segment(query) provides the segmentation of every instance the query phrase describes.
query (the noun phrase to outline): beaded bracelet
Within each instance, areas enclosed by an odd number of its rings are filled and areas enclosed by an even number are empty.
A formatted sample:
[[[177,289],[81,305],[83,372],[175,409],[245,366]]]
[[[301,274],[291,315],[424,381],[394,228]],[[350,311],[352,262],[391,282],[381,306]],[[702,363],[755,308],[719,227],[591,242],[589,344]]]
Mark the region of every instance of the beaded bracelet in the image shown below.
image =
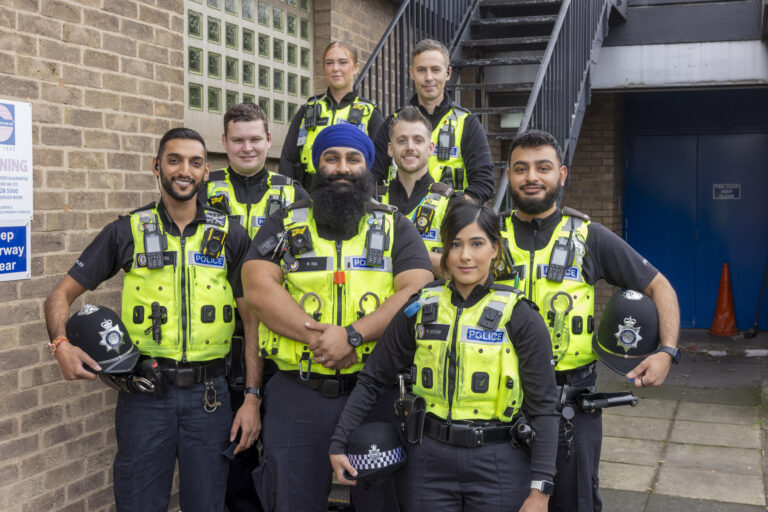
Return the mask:
[[[69,342],[68,338],[65,336],[60,336],[48,343],[48,348],[51,355],[54,355],[59,345],[64,342]]]

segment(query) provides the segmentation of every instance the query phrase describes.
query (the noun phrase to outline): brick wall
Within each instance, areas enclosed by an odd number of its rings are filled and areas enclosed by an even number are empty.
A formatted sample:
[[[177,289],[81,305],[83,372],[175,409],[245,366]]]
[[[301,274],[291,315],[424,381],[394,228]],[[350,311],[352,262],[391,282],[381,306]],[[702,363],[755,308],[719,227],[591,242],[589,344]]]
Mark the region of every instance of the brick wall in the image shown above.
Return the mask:
[[[621,205],[623,165],[624,116],[623,95],[611,93],[609,94],[593,94],[591,103],[586,112],[573,161],[570,170],[570,183],[565,193],[563,204],[569,206],[589,215],[593,221],[599,222],[621,237],[622,216]],[[596,316],[599,320],[604,305],[617,289],[601,280],[596,287]]]
[[[314,84],[316,93],[324,92],[328,86],[324,76],[322,63],[323,51],[331,41],[337,40],[346,42],[357,48],[360,66],[364,66],[371,53],[381,38],[396,12],[396,8],[390,0],[314,0]]]
[[[159,136],[183,118],[183,0],[0,0],[0,98],[31,102],[33,115],[34,211],[32,234],[32,280],[0,283],[0,510],[10,512],[67,511],[95,511],[112,509],[111,464],[115,451],[113,418],[116,393],[99,382],[65,382],[43,344],[47,341],[43,318],[43,300],[95,234],[109,221],[156,198],[156,184],[149,169]],[[115,307],[119,306],[119,276],[84,295],[87,301]]]

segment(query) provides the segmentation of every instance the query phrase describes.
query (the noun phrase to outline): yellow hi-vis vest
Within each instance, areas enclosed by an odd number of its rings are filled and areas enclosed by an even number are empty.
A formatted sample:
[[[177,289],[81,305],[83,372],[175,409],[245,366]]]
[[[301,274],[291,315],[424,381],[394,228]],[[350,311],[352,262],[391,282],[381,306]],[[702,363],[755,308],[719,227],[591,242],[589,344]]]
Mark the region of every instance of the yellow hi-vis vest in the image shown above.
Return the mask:
[[[556,371],[568,371],[588,364],[597,359],[591,347],[594,328],[594,288],[584,281],[582,265],[588,231],[589,217],[574,210],[566,209],[547,246],[537,251],[524,251],[516,245],[511,216],[515,213],[502,214],[501,233],[519,279],[519,286],[530,300],[537,304],[548,328],[552,343]],[[572,241],[574,258],[572,263],[567,266],[562,283],[549,281],[546,277],[552,251],[558,238]]]
[[[444,218],[450,199],[454,192],[451,187],[443,183],[436,182],[431,184],[429,190],[417,207],[405,215],[416,227],[429,252],[441,252],[442,246],[440,231],[440,227]],[[388,188],[379,200],[383,203],[389,204]],[[435,251],[438,247],[441,250]]]
[[[427,411],[445,420],[493,420],[510,421],[522,406],[523,393],[518,370],[518,357],[506,330],[506,325],[522,292],[512,287],[493,283],[489,293],[469,309],[458,308],[451,303],[452,290],[442,280],[423,288],[417,301],[421,304],[415,323],[417,349],[414,358],[416,370],[413,392],[427,400]]]
[[[373,311],[394,293],[392,250],[394,233],[394,209],[371,202],[371,210],[360,219],[357,235],[351,239],[339,242],[322,238],[318,234],[311,207],[288,208],[284,226],[287,233],[300,232],[311,237],[312,250],[295,256],[295,263],[291,264],[281,261],[285,287],[302,309],[319,322],[347,326]],[[303,376],[312,372],[325,375],[337,374],[337,370],[329,369],[314,361],[312,353],[307,345],[276,334],[262,322],[259,328],[260,353],[262,357],[273,359],[282,371],[299,371]],[[386,246],[381,267],[368,266],[366,258],[368,230],[374,222],[383,224],[387,234]],[[368,341],[355,348],[359,362],[339,373],[345,374],[359,372],[375,346],[375,341]]]
[[[230,178],[228,169],[221,169],[211,173],[206,186],[207,203],[212,207],[223,211],[226,203],[228,215],[235,218],[246,230],[251,240],[265,220],[268,206],[274,203],[272,208],[275,212],[277,208],[288,206],[295,200],[295,188],[291,179],[264,169],[259,172],[268,172],[267,180],[268,188],[260,201],[254,204],[238,202]]]
[[[434,151],[428,160],[429,173],[436,182],[443,182],[460,191],[465,189],[468,183],[466,166],[461,153],[461,142],[466,119],[470,115],[469,111],[461,107],[454,105],[433,129],[430,140],[436,145]],[[397,171],[397,167],[393,160],[390,167],[390,180],[395,178]],[[447,158],[440,159],[440,150],[442,146],[443,153],[447,153]],[[441,141],[441,131],[443,136]]]
[[[326,101],[327,97],[325,93],[309,99],[305,107],[305,115],[301,122],[297,144],[300,149],[300,160],[307,174],[316,174],[312,159],[312,149],[314,141],[321,131],[328,126],[345,123],[357,126],[364,134],[368,135],[368,124],[376,106],[374,103],[356,96],[354,101],[345,107],[339,109],[329,108]],[[307,117],[306,112],[309,108],[315,110],[315,126],[307,127]]]
[[[228,278],[224,247],[218,259],[209,257],[199,253],[206,229],[213,228],[229,231],[227,215],[205,208],[206,222],[199,224],[194,235],[189,237],[179,237],[164,233],[167,243],[163,256],[164,264],[162,268],[148,269],[144,245],[144,225],[154,223],[163,232],[156,206],[132,212],[130,218],[134,247],[134,255],[131,269],[124,277],[122,301],[122,319],[131,338],[142,354],[185,362],[205,361],[225,357],[229,352],[234,327],[235,302]],[[159,342],[153,338],[153,317],[157,314],[161,315],[161,337]]]

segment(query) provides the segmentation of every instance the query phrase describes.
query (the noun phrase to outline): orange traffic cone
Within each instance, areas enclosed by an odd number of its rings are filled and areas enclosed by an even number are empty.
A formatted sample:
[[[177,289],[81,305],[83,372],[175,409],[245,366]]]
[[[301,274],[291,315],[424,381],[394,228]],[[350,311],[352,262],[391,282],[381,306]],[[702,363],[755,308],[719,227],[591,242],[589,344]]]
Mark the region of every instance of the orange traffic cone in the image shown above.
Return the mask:
[[[730,281],[730,275],[728,263],[724,263],[722,268],[721,277],[715,312],[711,326],[709,330],[710,334],[722,336],[732,336],[739,332],[736,325],[732,291]]]

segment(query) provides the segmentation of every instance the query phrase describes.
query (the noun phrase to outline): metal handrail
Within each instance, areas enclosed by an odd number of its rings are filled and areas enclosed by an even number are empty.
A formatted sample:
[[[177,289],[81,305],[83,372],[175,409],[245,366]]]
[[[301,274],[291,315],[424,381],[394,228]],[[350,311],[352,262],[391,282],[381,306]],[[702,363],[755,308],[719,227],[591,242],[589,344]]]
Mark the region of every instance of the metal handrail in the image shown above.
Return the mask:
[[[604,37],[612,0],[563,0],[560,11],[529,97],[525,112],[517,133],[521,134],[529,128],[538,128],[550,132],[560,143],[563,150],[565,165],[570,165],[589,95],[591,65],[595,62]],[[508,192],[508,177],[503,172],[493,203],[494,209],[498,211]]]
[[[412,93],[408,70],[411,51],[416,42],[426,38],[438,40],[450,49],[451,54],[455,51],[477,5],[479,0],[404,0],[385,32],[358,76],[355,85],[360,95],[376,102],[382,112],[387,115],[407,103]]]

